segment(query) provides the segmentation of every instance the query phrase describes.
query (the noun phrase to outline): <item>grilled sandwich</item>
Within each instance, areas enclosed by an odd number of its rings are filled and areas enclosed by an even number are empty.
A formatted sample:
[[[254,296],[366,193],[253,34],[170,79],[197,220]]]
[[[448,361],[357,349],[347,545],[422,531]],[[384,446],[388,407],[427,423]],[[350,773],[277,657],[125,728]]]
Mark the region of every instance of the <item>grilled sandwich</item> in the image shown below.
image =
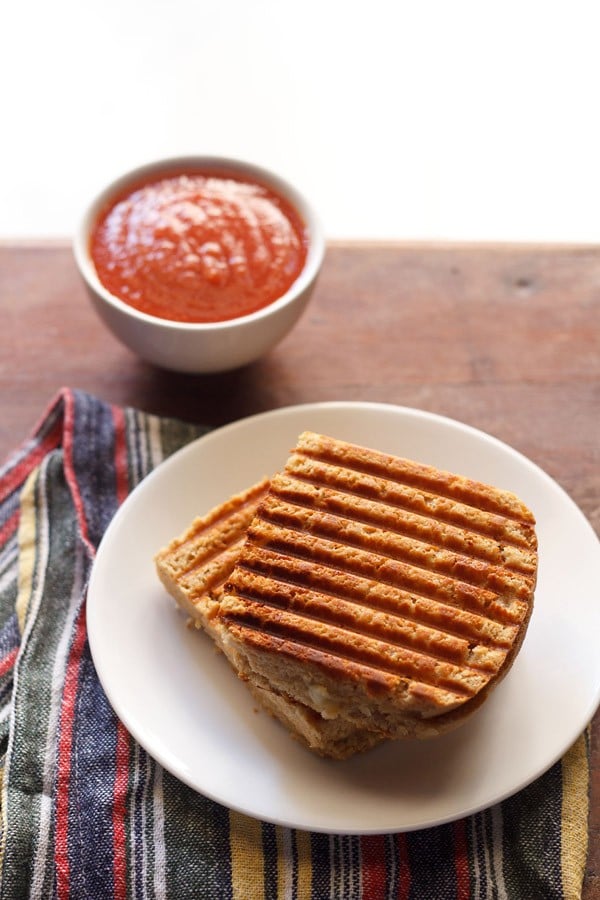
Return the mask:
[[[446,472],[307,431],[301,435],[282,472],[274,476],[254,515],[215,612],[222,646],[240,677],[312,712],[325,722],[340,723],[380,737],[433,736],[458,725],[477,708],[509,670],[522,643],[532,611],[537,569],[537,548],[534,516],[514,494]]]

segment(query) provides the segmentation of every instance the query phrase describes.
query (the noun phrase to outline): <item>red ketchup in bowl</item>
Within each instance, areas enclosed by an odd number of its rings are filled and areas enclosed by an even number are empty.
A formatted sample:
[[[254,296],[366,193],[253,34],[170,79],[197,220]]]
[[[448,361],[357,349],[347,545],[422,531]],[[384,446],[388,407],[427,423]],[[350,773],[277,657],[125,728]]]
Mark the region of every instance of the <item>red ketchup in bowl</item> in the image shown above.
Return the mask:
[[[159,174],[135,183],[114,198],[98,217],[91,234],[90,252],[99,280],[109,292],[129,305],[151,316],[182,322],[207,323],[229,320],[252,313],[272,303],[286,293],[303,269],[308,251],[308,232],[300,216],[289,201],[269,187],[228,172],[180,172]]]

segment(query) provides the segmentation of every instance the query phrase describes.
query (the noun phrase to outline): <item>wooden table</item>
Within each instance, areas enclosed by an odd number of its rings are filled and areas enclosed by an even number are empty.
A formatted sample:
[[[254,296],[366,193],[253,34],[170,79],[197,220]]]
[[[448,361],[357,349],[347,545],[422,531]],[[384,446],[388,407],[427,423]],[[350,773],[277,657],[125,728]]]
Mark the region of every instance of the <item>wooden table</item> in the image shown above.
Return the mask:
[[[416,407],[450,416],[496,435],[538,463],[566,489],[600,533],[600,250],[592,247],[331,244],[311,306],[295,330],[270,355],[245,370],[218,376],[190,377],[156,370],[135,358],[108,333],[96,318],[80,281],[67,243],[56,245],[0,245],[0,310],[2,314],[0,364],[0,454],[2,458],[26,436],[60,386],[79,387],[111,402],[216,425],[260,411],[291,404],[333,399],[381,401]],[[586,900],[600,897],[600,715],[593,725],[592,795],[589,855],[584,893]]]

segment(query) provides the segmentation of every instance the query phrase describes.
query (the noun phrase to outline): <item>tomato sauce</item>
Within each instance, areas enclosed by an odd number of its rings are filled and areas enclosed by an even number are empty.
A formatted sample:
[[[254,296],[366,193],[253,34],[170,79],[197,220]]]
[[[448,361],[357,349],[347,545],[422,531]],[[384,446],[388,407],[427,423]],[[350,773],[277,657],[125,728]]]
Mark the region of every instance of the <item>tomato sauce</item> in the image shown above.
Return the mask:
[[[152,316],[176,321],[204,323],[228,320],[254,312],[281,297],[298,277],[305,263],[308,246],[307,230],[300,216],[290,203],[265,185],[226,173],[192,171],[163,174],[138,183],[114,199],[98,218],[91,236],[90,251],[99,279],[108,290],[126,303]]]

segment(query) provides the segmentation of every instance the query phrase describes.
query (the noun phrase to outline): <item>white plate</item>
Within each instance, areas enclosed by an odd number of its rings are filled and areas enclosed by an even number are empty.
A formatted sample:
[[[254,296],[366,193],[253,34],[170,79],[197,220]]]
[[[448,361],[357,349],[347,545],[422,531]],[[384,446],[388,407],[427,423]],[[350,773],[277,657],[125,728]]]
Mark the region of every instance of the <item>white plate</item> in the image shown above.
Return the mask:
[[[600,544],[584,516],[556,483],[529,460],[492,437],[454,421],[417,410],[367,403],[324,403],[287,408],[248,418],[208,434],[165,461],[134,490],[109,526],[93,567],[88,600],[89,640],[100,680],[114,709],[132,734],[165,768],[198,791],[232,808],[273,823],[326,832],[377,833],[417,829],[452,820],[497,802],[528,784],[556,761],[585,728],[600,701],[600,603]],[[198,515],[282,465],[298,434],[306,428],[448,469],[514,491],[531,507],[538,521],[540,564],[534,612],[524,644],[511,672],[478,712],[459,730],[429,742],[391,742],[343,763],[322,760],[299,746],[269,715],[256,711],[252,698],[205,636],[191,631],[155,576],[152,555]]]

